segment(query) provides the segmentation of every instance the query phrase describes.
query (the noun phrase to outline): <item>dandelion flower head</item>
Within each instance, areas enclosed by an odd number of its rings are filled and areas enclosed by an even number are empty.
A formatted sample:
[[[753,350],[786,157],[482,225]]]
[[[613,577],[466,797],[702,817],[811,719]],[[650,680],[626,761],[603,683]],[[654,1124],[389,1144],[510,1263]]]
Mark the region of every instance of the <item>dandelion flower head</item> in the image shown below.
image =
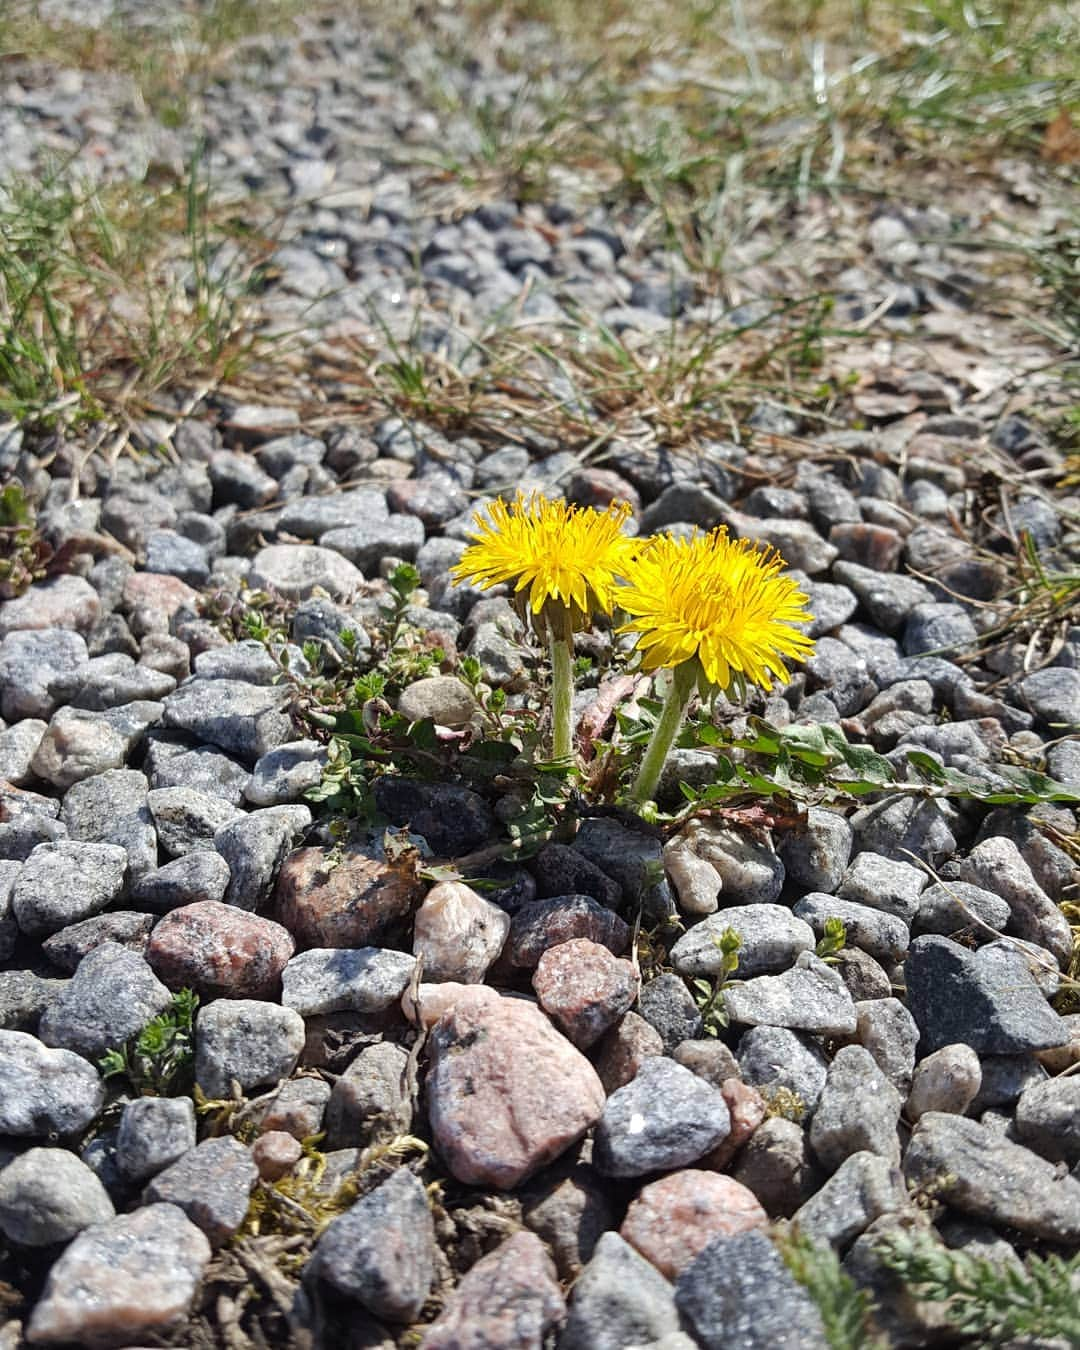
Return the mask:
[[[617,605],[632,617],[619,631],[635,633],[646,672],[696,659],[707,682],[720,690],[743,681],[771,689],[773,676],[785,681],[790,677],[784,659],[802,660],[813,650],[813,641],[793,626],[813,618],[805,607],[808,598],[783,571],[784,561],[774,550],[760,549],[747,540],[732,540],[723,526],[706,535],[686,539],[663,535],[651,539],[627,571],[627,584],[618,590]]]
[[[498,499],[487,509],[487,518],[477,513],[472,543],[452,570],[456,584],[467,579],[485,590],[503,581],[511,585],[520,606],[531,611],[534,621],[544,612],[551,622],[557,609],[559,620],[576,630],[584,627],[593,612],[611,613],[616,581],[639,542],[622,534],[622,526],[630,512],[629,504],[613,504],[604,512],[534,495],[527,499],[520,493],[512,504]]]

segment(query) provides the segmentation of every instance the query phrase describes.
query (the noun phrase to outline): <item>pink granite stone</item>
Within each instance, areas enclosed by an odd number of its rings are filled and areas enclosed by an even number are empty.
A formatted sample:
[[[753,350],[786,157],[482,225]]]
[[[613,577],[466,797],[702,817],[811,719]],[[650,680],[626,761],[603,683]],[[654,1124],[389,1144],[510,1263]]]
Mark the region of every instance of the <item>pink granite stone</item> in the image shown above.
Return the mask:
[[[715,1237],[730,1236],[766,1226],[769,1218],[753,1193],[731,1178],[696,1169],[683,1169],[644,1187],[628,1210],[619,1234],[656,1267],[666,1278],[674,1280]]]
[[[295,943],[287,930],[279,924],[215,900],[204,900],[170,911],[155,925],[145,956],[153,971],[170,989],[193,988],[203,999],[226,998],[276,999],[280,991],[281,973],[294,951]]]
[[[584,1049],[592,1045],[626,1013],[637,998],[641,979],[631,961],[615,956],[607,947],[581,937],[549,948],[541,957],[532,980],[541,1007],[579,1048]]]

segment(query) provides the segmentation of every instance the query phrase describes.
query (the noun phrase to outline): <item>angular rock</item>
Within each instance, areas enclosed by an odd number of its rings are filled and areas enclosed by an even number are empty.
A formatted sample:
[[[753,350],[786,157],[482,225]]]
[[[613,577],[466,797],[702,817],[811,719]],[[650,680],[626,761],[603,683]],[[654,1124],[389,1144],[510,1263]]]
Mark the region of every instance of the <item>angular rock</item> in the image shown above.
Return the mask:
[[[664,1043],[660,1033],[635,1012],[627,1012],[613,1028],[600,1040],[594,1059],[594,1063],[606,1093],[610,1094],[632,1080],[646,1057],[664,1054]]]
[[[126,850],[129,871],[132,881],[157,867],[158,840],[148,807],[148,785],[144,774],[133,770],[117,769],[90,777],[72,786],[65,795],[61,816],[73,840],[118,845]]]
[[[409,1323],[417,1319],[435,1280],[437,1252],[434,1223],[424,1186],[407,1168],[399,1167],[388,1179],[355,1203],[344,1215],[332,1221],[320,1238],[312,1262],[313,1272],[341,1294],[357,1301],[375,1316],[392,1322]]]
[[[411,1131],[413,1110],[408,1078],[408,1052],[400,1046],[384,1040],[361,1051],[335,1083],[327,1105],[325,1126],[328,1146],[341,1148],[366,1146],[379,1140],[387,1140]]]
[[[88,655],[85,639],[73,631],[53,628],[42,630],[22,630],[10,633],[0,643],[0,716],[14,723],[24,718],[47,719],[55,712],[58,701],[50,691],[51,681],[74,670],[86,662]]]
[[[1068,968],[1072,950],[1072,934],[1065,916],[1038,884],[1015,842],[1004,836],[992,836],[977,844],[960,864],[960,879],[986,889],[1001,897],[1008,906],[1011,916],[1007,930],[1024,940],[1046,948],[1054,955],[1063,968]]]
[[[369,947],[356,949],[336,948],[315,948],[293,957],[284,968],[282,983],[282,1003],[307,1017],[342,1011],[365,1013],[380,1012],[400,999],[411,979],[416,963],[415,958],[404,952]]]
[[[672,1286],[651,1263],[641,1256],[615,1232],[607,1232],[600,1239],[591,1260],[574,1284],[568,1317],[559,1344],[559,1350],[626,1350],[628,1346],[650,1344],[677,1330],[679,1325]]]
[[[0,732],[0,780],[5,780],[14,787],[24,786],[32,780],[31,766],[35,754],[47,729],[47,722],[32,718],[28,718]]]
[[[1074,1244],[1080,1241],[1080,1181],[1060,1174],[1059,1168],[1026,1148],[1007,1141],[987,1126],[965,1117],[931,1112],[923,1115],[914,1128],[902,1167],[909,1184],[935,1186],[935,1195],[952,1209],[999,1227],[1012,1227],[1028,1235],[1054,1243]]]
[[[282,974],[295,948],[290,933],[275,922],[248,913],[215,900],[206,900],[170,911],[156,924],[145,957],[159,979],[172,990],[190,987],[204,1000],[224,998],[274,999],[280,986]]]
[[[733,1177],[752,1192],[772,1218],[788,1218],[817,1189],[821,1179],[810,1155],[806,1134],[798,1124],[782,1116],[772,1116],[765,1119],[741,1150],[733,1170]]]
[[[32,768],[35,775],[61,789],[66,789],[83,780],[110,770],[123,768],[132,752],[147,730],[162,718],[164,704],[141,700],[102,712],[93,712],[72,708],[61,708],[54,714],[34,756]]]
[[[838,919],[844,924],[846,944],[856,947],[879,960],[891,965],[903,959],[908,949],[910,938],[908,927],[899,917],[871,907],[839,899],[832,895],[815,892],[803,897],[793,908],[792,914],[809,925],[818,939],[825,935],[827,921],[832,918]]]
[[[162,849],[172,858],[180,858],[192,852],[212,849],[216,830],[243,816],[243,812],[220,797],[185,787],[157,788],[149,792],[146,799]]]
[[[139,956],[144,955],[155,920],[152,915],[133,911],[115,911],[96,916],[66,927],[42,942],[42,950],[53,965],[69,974],[73,973],[86,955],[105,942],[117,943]]]
[[[1010,918],[1009,906],[989,889],[963,881],[949,881],[932,884],[922,893],[913,926],[919,934],[933,933],[948,936],[963,933],[979,944],[991,941],[1004,929]]]
[[[434,981],[450,980],[466,984],[482,982],[489,968],[500,954],[510,931],[511,921],[506,913],[461,882],[440,882],[429,890],[414,917],[413,954],[423,960],[424,978]]]
[[[1068,1028],[1046,1001],[1020,952],[994,945],[971,952],[945,937],[925,936],[913,941],[906,963],[907,1005],[921,1032],[920,1047],[925,1054],[959,1041],[968,1044],[980,1054],[1015,1055],[1065,1044],[1069,1038]]]
[[[25,1333],[31,1345],[74,1342],[86,1346],[132,1345],[172,1331],[186,1319],[212,1251],[205,1237],[176,1206],[154,1204],[90,1227],[77,1236],[52,1267],[41,1298],[34,1308]]]
[[[374,794],[377,807],[397,826],[407,825],[412,833],[421,835],[435,853],[441,856],[457,857],[489,841],[494,830],[494,818],[486,801],[470,789],[449,784],[428,784],[398,776],[385,775],[376,780]]]
[[[291,696],[288,690],[279,686],[257,686],[233,680],[208,680],[196,678],[188,681],[163,700],[165,725],[187,732],[199,740],[253,763],[276,746],[294,739],[295,733],[287,708]]]
[[[295,836],[312,822],[309,807],[298,805],[287,805],[253,811],[219,828],[214,835],[214,846],[229,865],[230,879],[224,898],[226,904],[251,912],[264,908],[274,890],[279,870],[293,846]]]
[[[110,1049],[123,1046],[128,1039],[138,1034],[150,1020],[164,1011],[172,999],[169,990],[157,980],[148,964],[137,954],[115,943],[105,942],[86,955],[65,987],[43,1013],[39,1026],[40,1039],[47,1045],[74,1051],[95,1063]]]
[[[780,1088],[792,1093],[802,1102],[806,1114],[814,1112],[826,1081],[828,1062],[820,1046],[808,1036],[781,1027],[755,1026],[745,1031],[739,1042],[739,1067],[744,1081],[758,1088],[767,1102]]]
[[[671,948],[672,967],[681,975],[713,977],[720,973],[722,957],[719,941],[726,928],[732,928],[740,937],[738,977],[744,979],[785,971],[794,964],[801,952],[813,952],[815,945],[814,932],[809,923],[782,905],[761,903],[726,907],[691,927]]]
[[[0,1169],[0,1231],[10,1242],[27,1247],[44,1247],[66,1242],[89,1226],[113,1218],[115,1210],[106,1190],[94,1172],[74,1154],[63,1148],[31,1148]]]
[[[582,822],[571,846],[619,885],[622,893],[622,903],[634,910],[640,904],[645,915],[657,921],[674,912],[674,902],[667,881],[662,872],[662,849],[658,840],[630,829],[614,820],[603,818],[588,818]]]
[[[467,1344],[473,1350],[492,1350],[511,1345],[517,1350],[541,1350],[565,1318],[565,1305],[550,1257],[535,1234],[519,1231],[473,1265],[460,1282],[437,1319],[426,1328],[419,1343],[420,1350],[454,1350]]]
[[[255,806],[269,807],[296,801],[321,782],[326,756],[326,748],[314,740],[299,740],[269,751],[256,762],[249,782],[245,790],[245,798]]]
[[[127,1103],[122,1112],[115,1142],[115,1161],[119,1172],[130,1183],[141,1184],[195,1149],[197,1136],[194,1104],[190,1098],[140,1097]]]
[[[322,947],[359,948],[378,944],[396,927],[404,922],[423,893],[424,884],[402,867],[396,867],[359,850],[347,850],[337,866],[327,866],[328,852],[320,848],[302,848],[291,853],[280,867],[274,898],[273,916],[293,934],[299,948]]]
[[[764,976],[731,986],[724,994],[726,1008],[733,1022],[754,1026],[780,1026],[824,1035],[843,1036],[852,1034],[856,1028],[856,1013],[854,1003],[839,975],[810,952],[803,952],[792,969],[779,976]]]
[[[204,901],[221,901],[226,893],[231,875],[228,863],[216,851],[199,851],[174,860],[151,872],[146,873],[135,882],[130,891],[131,901],[158,913],[166,913],[192,903]]]
[[[14,632],[26,630],[73,629],[84,633],[94,626],[102,610],[97,591],[82,577],[73,575],[59,575],[49,580],[33,584],[20,596],[0,603],[0,641]]]
[[[902,1002],[890,996],[856,1003],[857,1019],[856,1039],[871,1055],[880,1070],[902,1095],[907,1096],[916,1059],[916,1048],[920,1039],[919,1029],[911,1014]]]
[[[716,1147],[730,1132],[729,1108],[721,1093],[692,1072],[664,1056],[645,1059],[635,1079],[608,1098],[594,1136],[594,1166],[603,1176],[630,1177],[689,1166]]]
[[[155,1175],[145,1189],[144,1198],[148,1204],[166,1203],[177,1207],[206,1235],[212,1246],[219,1246],[237,1232],[246,1217],[251,1192],[258,1178],[258,1171],[248,1147],[231,1135],[206,1140]]]
[[[295,1011],[259,1001],[220,999],[201,1007],[196,1020],[195,1079],[208,1098],[215,1099],[229,1096],[231,1081],[236,1080],[245,1094],[250,1088],[273,1085],[291,1073],[304,1047],[305,1031],[303,1020]]]
[[[1080,1161],[1080,1078],[1071,1076],[1056,1078],[1030,1086],[1022,1093],[1016,1103],[1015,1132],[1020,1142],[1052,1162],[1063,1162],[1071,1167]]]
[[[71,1136],[80,1133],[94,1120],[105,1102],[105,1087],[95,1067],[72,1051],[49,1049],[34,1036],[18,1031],[0,1030],[0,1134],[18,1137]]]
[[[482,986],[474,994],[464,995],[438,1020],[429,1042],[431,1061],[427,1081],[429,1117],[436,1143],[454,1176],[462,1182],[512,1188],[566,1149],[600,1117],[605,1095],[592,1065],[562,1037],[538,1009],[521,1000],[502,998]]]
[[[580,1050],[591,1046],[628,1011],[638,995],[640,977],[630,961],[615,957],[608,948],[585,939],[576,939],[549,949],[542,955],[531,981],[541,1007]]]
[[[523,905],[513,917],[505,951],[514,966],[525,969],[534,969],[545,951],[563,942],[578,938],[584,938],[605,945],[617,956],[624,952],[629,941],[630,929],[623,920],[588,895],[568,894],[529,902]]]
[[[615,1217],[606,1188],[592,1168],[569,1153],[562,1160],[543,1172],[521,1193],[523,1222],[545,1242],[554,1260],[561,1280],[576,1280],[593,1255],[598,1241],[614,1225]]]
[[[811,1121],[809,1138],[816,1156],[826,1169],[833,1172],[854,1153],[868,1152],[883,1157],[894,1167],[900,1163],[900,1144],[897,1132],[903,1098],[883,1074],[868,1051],[861,1046],[846,1046],[838,1051],[829,1067],[825,1085]]]
[[[881,1215],[905,1210],[910,1203],[902,1174],[889,1160],[871,1151],[851,1154],[817,1192],[802,1204],[793,1217],[800,1231],[815,1241],[843,1249]]]
[[[642,987],[638,1000],[638,1009],[642,1017],[660,1034],[665,1055],[672,1054],[681,1043],[701,1036],[703,1029],[702,1016],[697,1004],[682,978],[672,973],[665,972],[655,977]]]
[[[702,1350],[725,1350],[733,1345],[749,1350],[826,1350],[828,1343],[818,1308],[804,1287],[794,1280],[773,1244],[763,1234],[748,1232],[732,1237],[715,1237],[681,1274],[676,1284],[676,1308]]]
[[[932,867],[938,867],[956,851],[957,843],[939,804],[932,800],[918,800],[912,797],[892,796],[856,811],[850,819],[855,838],[854,845],[856,853],[867,851],[898,861],[910,862],[910,854],[923,859]]]
[[[787,831],[781,837],[777,851],[784,865],[787,881],[816,892],[833,893],[840,882],[848,865],[853,839],[851,827],[841,814],[811,805],[808,809],[805,826],[796,831]]]
[[[127,868],[126,851],[117,845],[62,841],[38,845],[18,873],[11,895],[12,911],[21,931],[32,937],[45,936],[98,913],[117,901],[123,894]]]
[[[782,888],[785,876],[784,864],[779,857],[767,844],[736,828],[693,819],[680,833],[697,856],[713,865],[720,878],[725,903],[733,906],[767,904],[776,900]]]

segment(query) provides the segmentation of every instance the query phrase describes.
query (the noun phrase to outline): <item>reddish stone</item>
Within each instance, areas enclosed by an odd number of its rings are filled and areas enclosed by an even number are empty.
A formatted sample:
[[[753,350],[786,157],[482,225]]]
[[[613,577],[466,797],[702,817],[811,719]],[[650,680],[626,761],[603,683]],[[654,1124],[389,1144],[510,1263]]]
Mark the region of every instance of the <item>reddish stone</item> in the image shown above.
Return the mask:
[[[727,1168],[736,1155],[765,1119],[767,1109],[765,1100],[758,1091],[738,1078],[729,1078],[722,1083],[720,1089],[728,1105],[731,1124],[730,1133],[712,1152],[702,1159],[702,1166],[721,1171]]]
[[[423,895],[424,886],[406,866],[386,863],[359,851],[348,851],[337,865],[327,866],[328,850],[312,847],[296,850],[286,858],[280,870],[275,893],[275,917],[294,935],[298,948],[321,947],[346,948],[384,945],[382,940],[389,929],[404,920]]]
[[[300,1160],[303,1155],[303,1149],[300,1142],[290,1134],[283,1131],[269,1131],[259,1136],[252,1146],[252,1157],[258,1169],[261,1180],[271,1183],[288,1174]]]
[[[134,572],[125,582],[123,594],[124,605],[129,610],[146,608],[165,615],[170,618],[182,607],[195,608],[198,600],[198,592],[174,575],[149,572]]]
[[[636,1013],[628,1011],[617,1025],[612,1027],[600,1043],[594,1063],[605,1089],[609,1095],[635,1078],[645,1058],[663,1054],[663,1039],[655,1028]]]
[[[295,950],[290,933],[279,924],[215,900],[199,901],[167,913],[154,927],[146,952],[146,959],[159,978],[171,989],[190,987],[205,1000],[216,998],[275,999],[280,991],[281,972]]]
[[[858,564],[882,572],[896,571],[904,546],[904,539],[902,535],[890,527],[857,522],[836,524],[829,532],[829,541],[838,551],[840,559]]]
[[[640,977],[630,961],[617,957],[606,947],[581,937],[548,949],[540,958],[532,983],[542,1008],[578,1047],[583,1049],[592,1045],[627,1012],[636,999],[640,988]]]
[[[567,1149],[595,1123],[603,1110],[606,1095],[591,1063],[562,1036],[537,1006],[522,998],[492,996],[490,988],[467,986],[435,1026],[429,1042],[430,1065],[427,1078],[428,1111],[436,1144],[453,1176],[466,1184],[512,1189]]]
[[[520,1231],[470,1268],[448,1300],[440,1316],[427,1327],[419,1344],[421,1350],[498,1350],[511,1347],[515,1350],[542,1350],[565,1318],[565,1305],[554,1267],[541,1241],[532,1232]]]
[[[752,1192],[731,1178],[695,1169],[686,1169],[669,1175],[645,1187],[629,1208],[619,1234],[670,1280],[675,1280],[713,1238],[735,1235],[768,1225],[768,1216]]]
[[[586,465],[573,474],[567,485],[566,496],[568,501],[582,507],[591,507],[604,512],[612,502],[628,502],[635,515],[641,511],[640,494],[630,482],[614,471]]]

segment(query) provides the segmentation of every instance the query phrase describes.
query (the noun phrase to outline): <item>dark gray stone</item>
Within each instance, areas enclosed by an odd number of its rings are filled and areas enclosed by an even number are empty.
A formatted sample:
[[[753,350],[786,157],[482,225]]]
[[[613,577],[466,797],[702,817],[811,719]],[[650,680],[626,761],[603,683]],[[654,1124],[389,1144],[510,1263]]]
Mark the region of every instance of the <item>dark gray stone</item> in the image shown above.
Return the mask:
[[[131,901],[152,910],[156,914],[161,914],[188,904],[205,900],[223,900],[229,884],[231,874],[229,865],[219,853],[209,850],[190,853],[142,876],[132,887],[130,895]]]
[[[424,1186],[406,1167],[399,1167],[389,1178],[354,1204],[346,1213],[332,1222],[320,1238],[312,1260],[313,1271],[340,1293],[360,1303],[374,1315],[392,1322],[409,1323],[417,1319],[435,1280],[437,1252],[434,1223]]]
[[[829,1062],[818,1043],[810,1037],[781,1027],[757,1026],[744,1031],[738,1045],[738,1062],[743,1081],[758,1089],[767,1102],[781,1088],[794,1093],[803,1104],[807,1118],[813,1113],[825,1085]]]
[[[674,1300],[674,1288],[652,1265],[613,1230],[600,1237],[592,1258],[574,1284],[567,1320],[558,1342],[558,1350],[623,1350],[632,1345],[646,1345],[678,1330],[679,1320]]]
[[[155,919],[152,915],[133,911],[114,911],[98,915],[69,926],[52,935],[42,943],[42,950],[55,967],[72,974],[86,955],[92,950],[106,942],[116,943],[139,955],[144,954]]]
[[[167,1203],[177,1206],[206,1235],[212,1246],[219,1246],[236,1234],[247,1213],[250,1196],[258,1178],[258,1169],[248,1147],[232,1136],[207,1139],[154,1176],[145,1189],[144,1204]]]
[[[243,816],[243,812],[220,797],[187,787],[152,788],[147,797],[147,805],[152,816],[161,848],[172,858],[179,858],[191,853],[213,848],[215,834],[220,828]]]
[[[225,902],[249,911],[260,910],[269,899],[281,864],[292,848],[295,836],[312,822],[311,812],[306,806],[290,805],[253,811],[222,826],[214,835],[214,846],[228,864],[231,876],[225,895]]]
[[[1069,1038],[1068,1027],[1046,1001],[1020,952],[1003,947],[986,947],[972,952],[945,937],[923,936],[912,942],[905,967],[908,1006],[921,1032],[920,1049],[925,1055],[951,1043],[964,1042],[981,1054],[1021,1054],[1065,1044]]]
[[[106,942],[90,951],[83,959],[67,986],[43,1013],[39,1027],[40,1038],[45,1044],[74,1051],[95,1062],[109,1049],[120,1047],[170,1004],[172,994],[154,975],[148,964],[139,955],[116,943]]]
[[[900,1163],[900,1144],[897,1130],[903,1098],[881,1071],[869,1051],[859,1044],[839,1049],[829,1067],[826,1081],[810,1125],[810,1142],[818,1159],[827,1170],[834,1171],[854,1153],[868,1152],[881,1156],[894,1166]]]
[[[139,1097],[124,1106],[115,1140],[115,1163],[120,1174],[130,1183],[141,1184],[195,1149],[197,1136],[194,1105],[190,1097]]]
[[[1080,1241],[1080,1181],[1061,1173],[1061,1168],[1021,1146],[1011,1143],[980,1122],[951,1114],[928,1112],[917,1122],[905,1155],[903,1169],[909,1185],[934,1187],[936,1197],[952,1209],[999,1227],[1013,1227],[1023,1233],[1055,1243],[1074,1244]]]
[[[750,1232],[733,1237],[715,1238],[681,1274],[675,1286],[676,1308],[702,1350],[728,1350],[736,1344],[742,1350],[825,1350],[829,1344],[818,1308],[804,1287],[794,1279],[770,1240],[760,1233]]]
[[[701,1035],[703,1025],[700,1011],[684,981],[675,973],[662,973],[642,986],[638,998],[638,1010],[641,1017],[658,1032],[662,1040],[664,1053],[670,1055],[683,1041],[695,1039]]]

